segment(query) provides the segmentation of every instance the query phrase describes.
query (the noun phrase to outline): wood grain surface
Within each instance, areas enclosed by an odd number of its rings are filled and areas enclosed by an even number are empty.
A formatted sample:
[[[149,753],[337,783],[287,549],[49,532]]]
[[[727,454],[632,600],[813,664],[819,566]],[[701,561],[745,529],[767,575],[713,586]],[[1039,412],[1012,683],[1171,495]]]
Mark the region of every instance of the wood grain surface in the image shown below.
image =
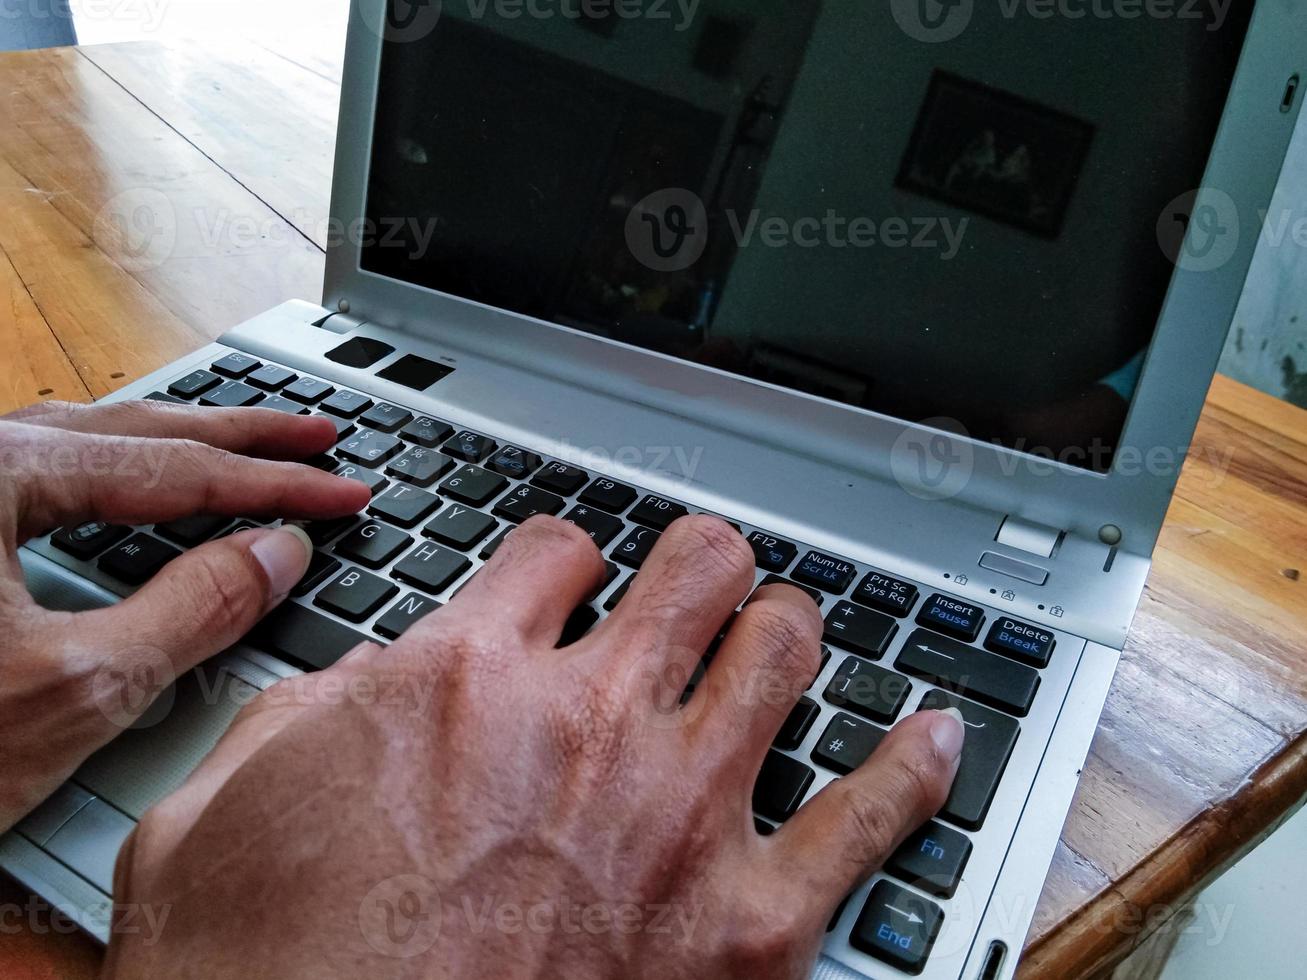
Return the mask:
[[[320,296],[338,76],[334,66],[283,57],[255,46],[135,43],[0,55],[0,279],[10,315],[0,318],[0,412],[45,398],[96,398],[186,352],[230,326],[287,298]],[[1214,384],[1156,555],[1154,569],[1039,905],[1020,976],[1053,980],[1106,974],[1223,868],[1256,844],[1307,797],[1307,413],[1219,376]],[[90,977],[98,958],[86,940],[27,926],[0,934],[0,977]],[[27,900],[11,883],[3,883],[0,904]]]

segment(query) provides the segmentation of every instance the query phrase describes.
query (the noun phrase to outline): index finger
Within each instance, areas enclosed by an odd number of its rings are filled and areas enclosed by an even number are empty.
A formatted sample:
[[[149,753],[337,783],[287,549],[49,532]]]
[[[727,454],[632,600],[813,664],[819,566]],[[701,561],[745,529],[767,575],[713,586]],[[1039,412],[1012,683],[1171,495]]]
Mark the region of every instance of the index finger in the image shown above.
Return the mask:
[[[8,417],[11,422],[73,432],[127,437],[192,440],[237,453],[275,459],[305,458],[329,449],[337,440],[336,426],[321,416],[295,415],[262,408],[223,408],[173,404],[146,400],[86,405],[74,403],[46,403],[30,412],[20,412]]]
[[[197,514],[233,516],[272,516],[317,519],[343,516],[363,509],[371,498],[368,489],[361,482],[331,475],[305,465],[252,459],[196,442],[170,439],[137,439],[40,430],[32,426],[27,437],[5,446],[8,468],[17,475],[20,537],[29,537],[59,525],[95,519],[124,524],[163,522]]]

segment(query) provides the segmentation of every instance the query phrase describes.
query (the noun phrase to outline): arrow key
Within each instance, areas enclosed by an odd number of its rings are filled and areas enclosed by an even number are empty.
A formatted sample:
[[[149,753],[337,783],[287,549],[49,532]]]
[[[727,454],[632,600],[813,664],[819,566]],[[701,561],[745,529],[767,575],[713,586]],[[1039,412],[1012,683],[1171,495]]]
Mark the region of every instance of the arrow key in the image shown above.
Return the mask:
[[[938,905],[882,878],[874,885],[852,931],[850,942],[854,947],[910,974],[921,974],[944,919],[943,913]]]

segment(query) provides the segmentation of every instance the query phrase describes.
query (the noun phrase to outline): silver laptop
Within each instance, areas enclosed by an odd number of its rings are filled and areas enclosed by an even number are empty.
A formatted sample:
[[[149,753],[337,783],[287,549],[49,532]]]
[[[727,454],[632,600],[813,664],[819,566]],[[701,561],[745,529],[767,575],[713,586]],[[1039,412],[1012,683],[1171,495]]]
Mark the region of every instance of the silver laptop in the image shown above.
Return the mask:
[[[295,596],[239,645],[182,680],[142,722],[96,756],[0,843],[2,867],[104,939],[117,848],[146,807],[178,785],[246,700],[284,675],[324,668],[361,639],[390,640],[461,587],[514,526],[532,513],[556,513],[587,528],[609,561],[609,582],[568,624],[578,637],[616,605],[658,534],[679,514],[704,510],[736,522],[755,548],[758,578],[795,582],[819,600],[827,622],[823,668],[779,735],[754,793],[759,832],[769,832],[813,793],[859,764],[893,723],[924,707],[958,705],[969,728],[960,774],[944,810],[844,904],[831,922],[816,977],[1011,977],[1146,577],[1155,541],[1247,271],[1298,112],[1307,2],[1135,4],[817,0],[604,4],[357,0],[349,31],[323,303],[287,302],[115,395],[328,414],[342,432],[334,453],[313,462],[364,480],[375,490],[369,514],[312,528],[321,550]],[[240,524],[202,518],[143,528],[70,527],[29,545],[22,555],[33,591],[46,605],[75,610],[115,601],[170,557]]]

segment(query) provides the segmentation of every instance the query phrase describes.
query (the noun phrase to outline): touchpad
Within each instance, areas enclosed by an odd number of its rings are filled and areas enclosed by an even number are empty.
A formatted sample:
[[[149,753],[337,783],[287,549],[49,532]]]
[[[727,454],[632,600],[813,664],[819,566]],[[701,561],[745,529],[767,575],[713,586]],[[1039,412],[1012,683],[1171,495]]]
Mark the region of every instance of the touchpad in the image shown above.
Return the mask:
[[[257,688],[214,666],[206,665],[189,672],[163,694],[141,720],[87,760],[72,778],[95,795],[137,820],[153,804],[178,788],[217,742],[241,708],[260,693]]]

